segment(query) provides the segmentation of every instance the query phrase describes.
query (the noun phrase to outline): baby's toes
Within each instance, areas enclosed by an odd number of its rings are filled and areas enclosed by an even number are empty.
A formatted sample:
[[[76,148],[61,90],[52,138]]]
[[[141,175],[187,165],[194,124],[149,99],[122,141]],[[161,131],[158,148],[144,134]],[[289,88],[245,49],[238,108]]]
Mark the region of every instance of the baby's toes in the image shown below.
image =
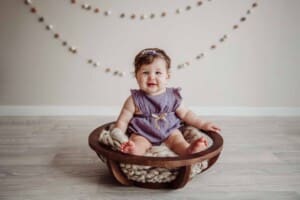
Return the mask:
[[[203,143],[205,146],[208,146],[208,143],[206,139],[202,136],[201,138],[200,136],[199,142]]]
[[[120,145],[120,149],[123,153],[127,148],[128,146],[128,142],[125,142]]]

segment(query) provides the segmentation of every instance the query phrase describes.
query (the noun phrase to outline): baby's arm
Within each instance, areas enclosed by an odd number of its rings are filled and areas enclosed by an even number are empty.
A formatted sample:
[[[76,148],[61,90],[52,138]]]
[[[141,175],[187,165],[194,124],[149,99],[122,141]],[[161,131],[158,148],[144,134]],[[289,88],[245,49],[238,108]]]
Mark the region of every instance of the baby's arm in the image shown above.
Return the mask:
[[[201,120],[197,115],[186,107],[185,107],[183,103],[182,102],[178,108],[177,108],[176,112],[177,116],[181,119],[186,123],[199,129],[205,130],[208,131],[220,132],[220,128],[210,122]]]
[[[128,97],[124,104],[119,116],[116,123],[115,128],[119,128],[123,133],[125,133],[128,127],[128,125],[130,121],[134,114],[135,110],[135,108],[133,100],[131,96],[129,97]]]

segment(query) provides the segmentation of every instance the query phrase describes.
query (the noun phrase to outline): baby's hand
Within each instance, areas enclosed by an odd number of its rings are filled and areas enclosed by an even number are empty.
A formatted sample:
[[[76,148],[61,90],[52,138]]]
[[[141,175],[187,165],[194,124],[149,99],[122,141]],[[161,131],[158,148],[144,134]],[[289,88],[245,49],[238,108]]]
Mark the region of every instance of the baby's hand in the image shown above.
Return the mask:
[[[202,129],[206,131],[210,131],[220,133],[221,131],[221,129],[217,126],[210,122],[208,122],[204,124],[202,128]]]

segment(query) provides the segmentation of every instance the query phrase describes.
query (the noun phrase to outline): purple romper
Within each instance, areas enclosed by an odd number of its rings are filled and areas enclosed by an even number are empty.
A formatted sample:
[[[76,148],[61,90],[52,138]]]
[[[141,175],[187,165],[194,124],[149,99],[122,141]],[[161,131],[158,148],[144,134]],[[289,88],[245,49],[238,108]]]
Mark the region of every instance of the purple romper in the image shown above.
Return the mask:
[[[146,93],[141,90],[131,90],[132,97],[135,105],[142,114],[136,114],[130,121],[128,129],[130,133],[135,133],[145,137],[154,145],[159,145],[171,134],[172,130],[180,128],[182,126],[181,121],[177,116],[175,112],[179,106],[182,100],[182,98],[179,92],[181,88],[167,88],[165,92],[161,94],[154,96],[147,95]]]

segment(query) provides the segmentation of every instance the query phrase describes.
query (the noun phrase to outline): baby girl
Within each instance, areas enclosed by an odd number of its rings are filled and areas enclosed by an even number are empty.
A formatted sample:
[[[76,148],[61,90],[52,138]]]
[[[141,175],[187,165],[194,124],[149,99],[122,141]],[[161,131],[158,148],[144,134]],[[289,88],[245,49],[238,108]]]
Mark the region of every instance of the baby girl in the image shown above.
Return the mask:
[[[156,48],[149,48],[141,51],[136,55],[134,63],[135,69],[135,75],[139,88],[138,90],[131,90],[131,94],[125,102],[115,125],[114,131],[118,130],[124,132],[128,131],[130,135],[129,141],[125,142],[121,144],[120,150],[125,153],[137,155],[142,155],[153,145],[158,145],[164,143],[172,150],[179,155],[187,155],[202,151],[208,146],[206,139],[202,137],[189,144],[184,138],[180,129],[183,125],[182,121],[187,124],[206,131],[220,132],[220,128],[212,123],[204,121],[197,116],[183,104],[179,88],[171,88],[167,87],[167,83],[170,78],[170,71],[171,61],[169,57],[163,50]]]

